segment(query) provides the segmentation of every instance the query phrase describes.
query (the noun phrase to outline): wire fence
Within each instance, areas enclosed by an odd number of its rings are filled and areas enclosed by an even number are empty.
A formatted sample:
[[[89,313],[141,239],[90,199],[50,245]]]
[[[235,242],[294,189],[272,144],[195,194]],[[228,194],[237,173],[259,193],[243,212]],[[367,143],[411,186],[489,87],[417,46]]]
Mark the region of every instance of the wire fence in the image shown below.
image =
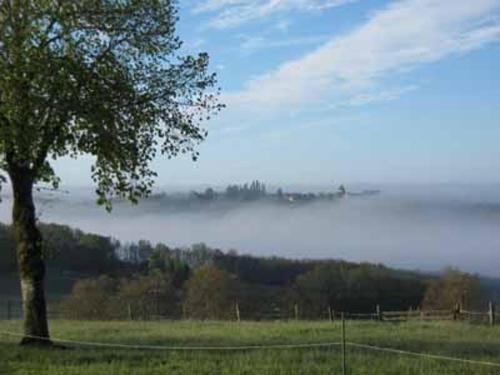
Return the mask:
[[[282,350],[303,349],[324,348],[339,347],[341,350],[341,366],[343,375],[349,374],[349,355],[348,348],[374,352],[380,352],[397,355],[432,360],[465,364],[471,366],[481,366],[491,368],[500,369],[500,362],[497,362],[456,357],[438,354],[405,350],[397,348],[348,341],[345,322],[345,314],[341,313],[340,318],[341,325],[340,340],[333,342],[322,342],[267,344],[263,344],[227,346],[193,346],[187,345],[183,346],[130,344],[84,341],[54,337],[49,338],[52,343],[60,344],[76,348],[103,348],[107,349],[167,351],[213,351],[217,352],[232,351],[273,350]],[[50,340],[47,338],[23,334],[18,332],[4,331],[0,331],[0,336],[9,337],[19,339],[25,337],[41,340]]]

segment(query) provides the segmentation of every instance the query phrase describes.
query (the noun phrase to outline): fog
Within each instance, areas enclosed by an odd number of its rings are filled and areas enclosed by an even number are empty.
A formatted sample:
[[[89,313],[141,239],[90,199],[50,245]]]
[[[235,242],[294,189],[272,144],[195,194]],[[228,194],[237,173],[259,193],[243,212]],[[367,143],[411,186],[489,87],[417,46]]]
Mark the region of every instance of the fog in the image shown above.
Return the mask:
[[[116,204],[112,214],[106,213],[103,208],[96,207],[90,195],[82,191],[56,194],[51,197],[46,195],[38,203],[40,219],[45,222],[52,222],[69,225],[86,231],[112,236],[122,241],[148,240],[154,243],[163,242],[172,246],[185,246],[199,242],[225,250],[235,249],[240,253],[259,255],[272,255],[296,258],[331,258],[359,261],[377,262],[396,267],[434,271],[448,265],[456,266],[464,270],[490,276],[500,276],[500,187],[414,186],[384,186],[380,195],[360,197],[349,196],[336,200],[294,205],[267,203],[244,203],[220,207],[215,203],[196,210],[178,210],[157,207],[155,202],[148,201],[135,206]],[[6,197],[0,205],[0,220],[9,223],[11,201]]]

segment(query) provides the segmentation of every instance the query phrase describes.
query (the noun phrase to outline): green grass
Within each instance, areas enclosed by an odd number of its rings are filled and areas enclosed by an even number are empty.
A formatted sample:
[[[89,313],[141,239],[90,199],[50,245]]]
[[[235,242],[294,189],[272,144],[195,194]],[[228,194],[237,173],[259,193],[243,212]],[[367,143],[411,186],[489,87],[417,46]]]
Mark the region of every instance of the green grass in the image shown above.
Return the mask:
[[[29,349],[19,347],[15,338],[0,335],[0,374],[49,374],[53,375],[90,374],[322,374],[341,374],[340,348],[270,349],[226,352],[156,351],[81,347],[70,350],[50,349]],[[325,322],[245,322],[241,323],[213,322],[95,322],[51,321],[52,337],[74,340],[125,344],[191,346],[223,346],[336,342],[340,340],[340,324]],[[348,341],[420,352],[487,361],[500,362],[500,328],[450,322],[414,322],[404,323],[346,322],[346,332]],[[375,352],[347,347],[348,374],[384,375],[389,374],[500,374],[500,369],[386,353]],[[0,331],[20,332],[20,321],[0,321]]]

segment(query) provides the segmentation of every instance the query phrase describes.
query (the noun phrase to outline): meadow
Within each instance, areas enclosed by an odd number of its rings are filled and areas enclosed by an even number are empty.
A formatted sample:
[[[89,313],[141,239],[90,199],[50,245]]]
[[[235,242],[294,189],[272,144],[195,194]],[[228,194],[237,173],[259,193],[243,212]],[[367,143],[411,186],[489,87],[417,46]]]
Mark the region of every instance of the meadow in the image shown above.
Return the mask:
[[[190,374],[342,374],[341,346],[286,348],[269,348],[238,350],[167,350],[108,348],[66,344],[64,349],[44,349],[22,348],[17,345],[18,338],[1,334],[0,339],[0,374]],[[191,346],[204,347],[269,345],[286,344],[325,343],[341,341],[341,322],[310,322],[306,321],[280,322],[171,322],[167,321],[145,322],[87,322],[56,320],[51,322],[51,331],[54,338],[87,342],[136,345],[187,347]],[[392,323],[346,321],[346,341],[412,351],[500,363],[500,328],[456,322],[418,322]],[[498,374],[500,369],[483,365],[462,363],[431,358],[424,358],[369,350],[362,348],[347,346],[346,359],[349,374],[427,374]],[[0,321],[0,332],[20,332],[21,321]]]

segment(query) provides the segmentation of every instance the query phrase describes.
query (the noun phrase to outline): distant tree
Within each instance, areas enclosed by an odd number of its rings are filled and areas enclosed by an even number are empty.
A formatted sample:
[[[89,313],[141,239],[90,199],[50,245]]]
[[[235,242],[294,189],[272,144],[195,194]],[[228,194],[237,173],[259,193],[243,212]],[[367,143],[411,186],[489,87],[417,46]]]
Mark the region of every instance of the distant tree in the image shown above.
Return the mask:
[[[152,245],[148,241],[144,240],[139,240],[138,242],[134,242],[126,243],[123,246],[120,250],[124,255],[125,260],[136,265],[141,265],[147,262],[148,257],[152,250]]]
[[[205,197],[206,200],[210,201],[214,199],[216,195],[215,191],[211,188],[207,188],[204,193]]]
[[[187,263],[183,261],[177,256],[177,252],[174,252],[164,245],[160,244],[155,247],[155,250],[150,255],[148,259],[148,271],[149,275],[162,275],[170,278],[173,285],[177,288],[181,288],[186,280],[187,281],[190,275],[190,269]]]
[[[213,266],[202,266],[196,270],[186,284],[183,306],[186,317],[193,319],[199,319],[203,320],[210,319],[227,319],[234,316],[234,304],[236,295],[237,285],[234,276]]]
[[[353,264],[342,262],[326,261],[318,264],[311,270],[297,277],[295,285],[297,299],[304,308],[304,312],[309,313],[312,318],[316,318],[327,311],[328,306],[338,311],[357,312],[365,312],[374,311],[376,304],[388,309],[406,309],[412,306],[416,306],[421,302],[423,295],[423,281],[415,280],[410,273],[403,277],[383,266],[370,264]]]
[[[137,253],[138,263],[141,264],[148,262],[148,258],[153,251],[153,247],[151,243],[149,241],[145,240],[139,240],[137,243]]]
[[[280,188],[278,188],[276,194],[279,200],[280,198],[280,200],[283,199],[283,190]]]
[[[180,296],[179,289],[176,289],[170,276],[163,274],[136,276],[118,281],[105,275],[95,278],[78,280],[73,286],[71,294],[63,300],[60,307],[64,318],[83,320],[100,320],[123,319],[130,317],[137,319],[147,320],[156,315],[166,316],[172,318],[180,316]]]
[[[82,320],[105,320],[118,318],[122,309],[119,308],[114,297],[117,292],[119,284],[116,280],[105,276],[94,279],[87,279],[79,280],[74,284],[71,294],[62,301],[61,306],[61,310],[64,318]]]
[[[48,182],[57,187],[59,181],[52,167],[51,161],[63,156],[76,157],[83,154],[93,155],[92,178],[97,186],[98,203],[109,209],[113,196],[125,197],[134,202],[150,193],[155,175],[150,164],[159,151],[171,158],[181,153],[191,153],[193,160],[197,158],[196,145],[207,136],[199,124],[221,108],[217,101],[217,93],[210,92],[216,82],[216,76],[207,72],[208,55],[182,56],[178,54],[181,42],[174,32],[177,19],[176,0],[83,0],[79,1],[0,1],[0,168],[9,176],[13,193],[13,221],[24,310],[24,344],[50,344],[44,292],[45,267],[42,252],[42,237],[36,223],[33,187],[36,182]]]
[[[204,243],[192,244],[191,248],[187,249],[182,252],[181,259],[184,262],[188,264],[189,268],[194,269],[198,268],[205,265],[214,265],[214,261],[217,255],[221,254],[220,250],[211,248]]]
[[[344,196],[346,193],[347,192],[345,186],[341,184],[338,189],[338,193],[340,196]]]
[[[439,278],[429,282],[422,304],[424,309],[454,309],[457,303],[466,309],[473,307],[481,297],[481,292],[479,280],[476,276],[465,273],[451,267],[444,270],[442,274]]]
[[[217,194],[213,189],[209,187],[202,193],[194,191],[193,190],[192,195],[201,201],[211,201],[215,199],[217,195]]]
[[[226,189],[225,194],[226,198],[234,200],[242,200],[246,201],[255,200],[265,196],[266,194],[266,188],[265,184],[257,180],[253,180],[250,184],[246,183],[242,185],[229,185]]]
[[[348,311],[346,298],[348,297],[347,288],[347,269],[334,264],[324,264],[315,266],[312,270],[297,277],[295,284],[296,298],[295,302],[299,302],[303,307],[303,313],[308,313],[315,318],[330,306],[338,311]]]
[[[179,296],[173,284],[171,277],[162,274],[147,276],[140,276],[135,278],[122,280],[117,296],[118,299],[121,303],[122,309],[130,313],[132,318],[145,320],[150,319],[154,316],[160,316],[173,318],[179,316],[178,304]]]
[[[86,233],[79,230],[75,230],[67,226],[52,224],[40,224],[39,227],[44,238],[43,251],[45,259],[49,261],[51,266],[61,269],[90,274],[99,274],[109,272],[118,267],[120,262],[117,258],[116,251],[120,244],[109,237]]]
[[[229,185],[226,189],[225,194],[226,198],[233,200],[239,198],[240,192],[240,190],[238,186],[236,185]]]

